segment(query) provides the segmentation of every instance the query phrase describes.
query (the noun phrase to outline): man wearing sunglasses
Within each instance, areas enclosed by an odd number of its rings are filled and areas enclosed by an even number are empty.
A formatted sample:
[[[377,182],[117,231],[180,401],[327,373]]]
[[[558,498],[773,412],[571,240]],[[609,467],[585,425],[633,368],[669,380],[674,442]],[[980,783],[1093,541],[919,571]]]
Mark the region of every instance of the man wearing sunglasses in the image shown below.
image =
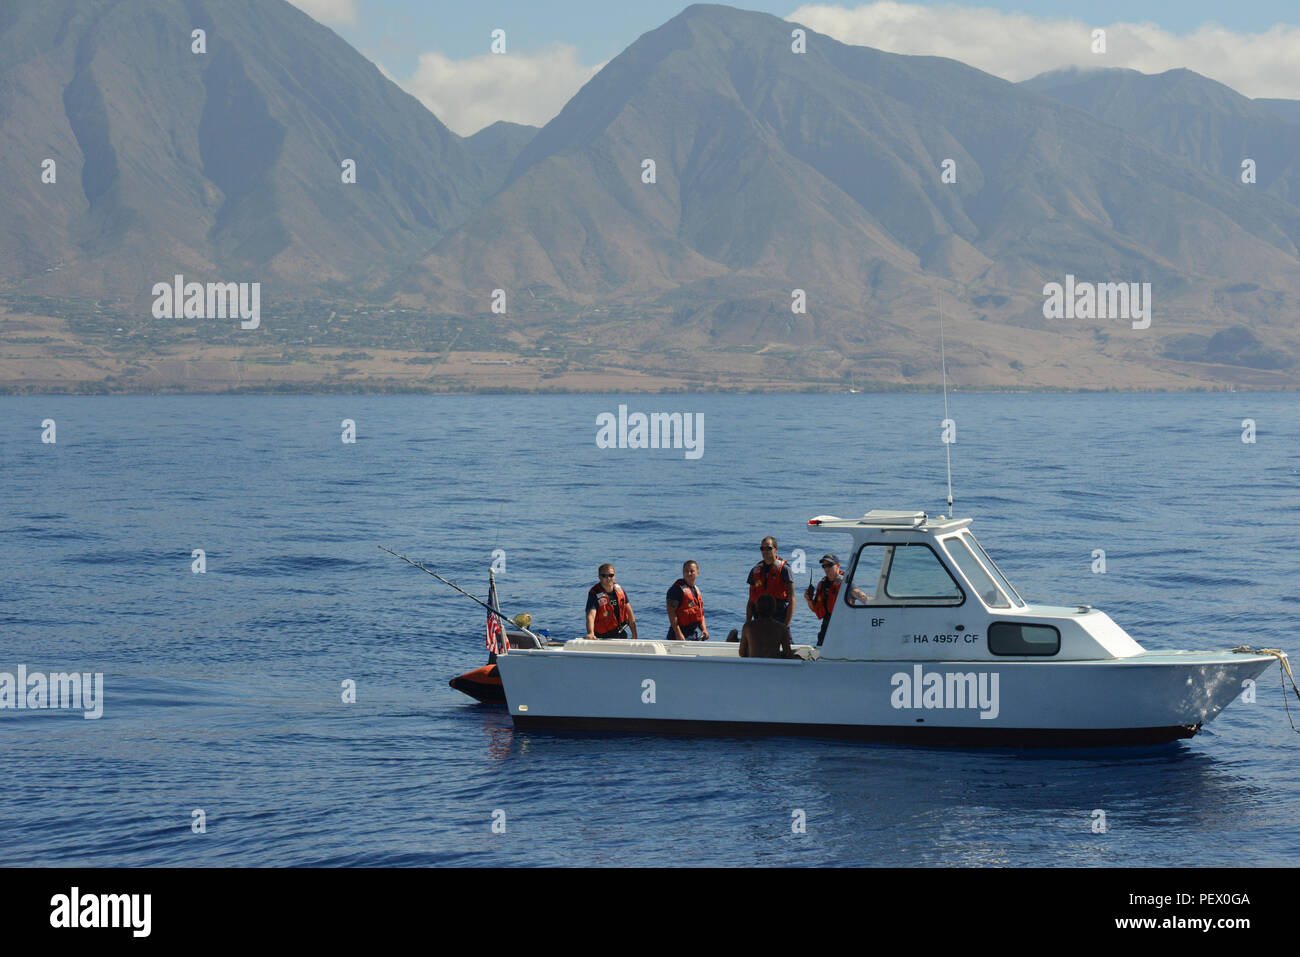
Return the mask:
[[[634,614],[624,591],[615,581],[615,567],[608,563],[600,566],[598,570],[599,582],[589,590],[586,608],[586,639],[627,639],[627,628],[631,628],[631,639],[637,639],[637,628]]]
[[[777,541],[773,536],[766,536],[759,545],[763,559],[752,568],[746,581],[750,588],[745,620],[750,621],[755,618],[757,600],[763,594],[771,595],[776,602],[775,620],[782,622],[788,627],[793,615],[795,590],[792,574],[787,563],[777,555]]]
[[[821,647],[843,579],[838,557],[831,553],[827,553],[819,560],[825,575],[815,588],[810,584],[805,593],[805,600],[808,606],[821,621],[821,625],[816,644]],[[855,595],[861,595],[859,591],[855,589]]]

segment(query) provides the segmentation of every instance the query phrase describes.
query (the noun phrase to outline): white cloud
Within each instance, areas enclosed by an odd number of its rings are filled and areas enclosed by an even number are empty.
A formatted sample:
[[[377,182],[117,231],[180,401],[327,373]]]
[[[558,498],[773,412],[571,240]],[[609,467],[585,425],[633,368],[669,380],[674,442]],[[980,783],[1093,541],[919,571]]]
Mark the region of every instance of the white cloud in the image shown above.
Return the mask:
[[[415,73],[400,85],[420,100],[443,122],[456,133],[467,136],[498,120],[541,126],[557,115],[568,101],[603,65],[585,66],[579,62],[576,49],[566,44],[531,54],[486,54],[461,60],[452,60],[438,53],[421,54]]]
[[[356,9],[355,0],[289,0],[289,2],[322,24],[351,23],[355,21],[356,15]]]
[[[802,5],[787,18],[846,43],[869,46],[896,53],[947,56],[1009,80],[1020,81],[1046,71],[1072,67],[1122,67],[1155,74],[1181,66],[1217,80],[1249,97],[1300,98],[1300,72],[1295,67],[1300,41],[1300,27],[1279,25],[1255,34],[1237,33],[1209,23],[1186,35],[1173,34],[1153,23],[1090,23],[1074,19],[1043,19],[984,8],[922,5],[884,1],[851,8],[826,5]],[[1091,31],[1098,27],[1106,29],[1107,54],[1091,53]]]

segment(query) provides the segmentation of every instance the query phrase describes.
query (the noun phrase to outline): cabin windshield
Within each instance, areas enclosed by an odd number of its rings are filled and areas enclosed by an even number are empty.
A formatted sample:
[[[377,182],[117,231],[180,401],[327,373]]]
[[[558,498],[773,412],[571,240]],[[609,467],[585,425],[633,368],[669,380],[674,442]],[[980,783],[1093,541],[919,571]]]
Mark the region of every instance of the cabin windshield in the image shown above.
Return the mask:
[[[964,593],[937,555],[928,545],[920,543],[894,544],[867,543],[860,548],[851,568],[844,602],[852,607],[928,605],[961,605],[965,599]]]
[[[987,606],[994,608],[1011,608],[1010,602],[992,578],[985,570],[961,536],[955,535],[943,540],[943,545],[953,561]]]
[[[1025,607],[1026,604],[989,556],[971,532],[965,530],[962,535],[972,548],[978,557],[982,559],[985,566],[1001,586],[1006,595],[1010,597],[1011,601],[1019,607]]]

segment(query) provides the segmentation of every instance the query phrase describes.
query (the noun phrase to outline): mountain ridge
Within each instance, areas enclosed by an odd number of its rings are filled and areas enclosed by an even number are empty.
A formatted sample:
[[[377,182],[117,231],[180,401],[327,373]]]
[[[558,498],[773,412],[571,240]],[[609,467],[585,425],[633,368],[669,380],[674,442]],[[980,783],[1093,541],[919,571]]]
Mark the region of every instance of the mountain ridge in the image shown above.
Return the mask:
[[[253,267],[288,285],[354,281],[394,255],[410,255],[467,215],[497,184],[487,181],[463,141],[332,32],[282,0],[135,0],[127,5],[83,0],[15,1],[0,33],[0,82],[16,92],[14,112],[0,116],[0,133],[12,146],[0,154],[0,171],[25,188],[19,203],[27,234],[43,234],[36,224],[54,213],[63,230],[35,246],[36,258],[3,277],[21,283],[33,270],[59,260],[77,265],[71,286],[88,293],[121,295],[171,271],[240,271]],[[45,149],[60,164],[54,185],[32,182],[32,153]],[[192,31],[205,30],[206,53],[192,53]],[[356,162],[356,184],[343,183],[342,163]],[[24,237],[7,246],[20,260]],[[51,146],[22,142],[33,132]],[[44,105],[40,119],[25,106]],[[25,60],[15,50],[35,50]]]
[[[707,378],[710,365],[744,354],[743,367],[809,383],[848,375],[904,384],[937,374],[931,320],[939,292],[945,297],[953,342],[980,381],[996,384],[1105,381],[1203,382],[1225,364],[1291,377],[1300,351],[1294,318],[1300,295],[1300,176],[1281,161],[1300,129],[1285,119],[1288,101],[1253,101],[1190,71],[1050,73],[1016,85],[952,59],[895,54],[841,43],[807,28],[806,53],[791,50],[792,23],[763,13],[696,4],[637,39],[587,82],[553,120],[539,128],[499,122],[462,139],[329,30],[280,0],[15,1],[0,21],[0,173],[21,186],[0,200],[9,222],[0,290],[27,308],[51,295],[127,303],[113,320],[77,325],[83,339],[131,328],[153,282],[178,274],[265,282],[271,301],[331,299],[387,309],[397,326],[345,332],[324,319],[269,322],[256,341],[315,351],[325,342],[388,342],[464,348],[469,327],[504,349],[551,361],[651,369]],[[1071,276],[1085,282],[1152,283],[1155,320],[1149,332],[1104,319],[1060,323],[1043,315],[1044,286]],[[1227,144],[1242,130],[1258,145],[1259,185],[1242,185]],[[30,171],[48,153],[59,161],[58,187],[39,184]],[[207,29],[207,53],[190,53],[192,28]],[[356,184],[340,181],[342,160],[357,161]],[[149,327],[160,343],[181,334]]]

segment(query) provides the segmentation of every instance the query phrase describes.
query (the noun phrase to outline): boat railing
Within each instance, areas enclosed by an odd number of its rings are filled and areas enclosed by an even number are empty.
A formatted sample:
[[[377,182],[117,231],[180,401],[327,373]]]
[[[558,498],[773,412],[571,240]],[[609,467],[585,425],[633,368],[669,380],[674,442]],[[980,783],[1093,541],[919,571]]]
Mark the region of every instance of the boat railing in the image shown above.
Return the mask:
[[[600,640],[575,639],[565,643],[563,650],[567,652],[589,652],[623,654],[671,655],[682,657],[733,658],[738,657],[739,643],[713,640],[707,642],[659,640],[628,640],[624,639]],[[797,644],[792,647],[801,658],[812,659],[819,657],[818,650],[814,646]]]

